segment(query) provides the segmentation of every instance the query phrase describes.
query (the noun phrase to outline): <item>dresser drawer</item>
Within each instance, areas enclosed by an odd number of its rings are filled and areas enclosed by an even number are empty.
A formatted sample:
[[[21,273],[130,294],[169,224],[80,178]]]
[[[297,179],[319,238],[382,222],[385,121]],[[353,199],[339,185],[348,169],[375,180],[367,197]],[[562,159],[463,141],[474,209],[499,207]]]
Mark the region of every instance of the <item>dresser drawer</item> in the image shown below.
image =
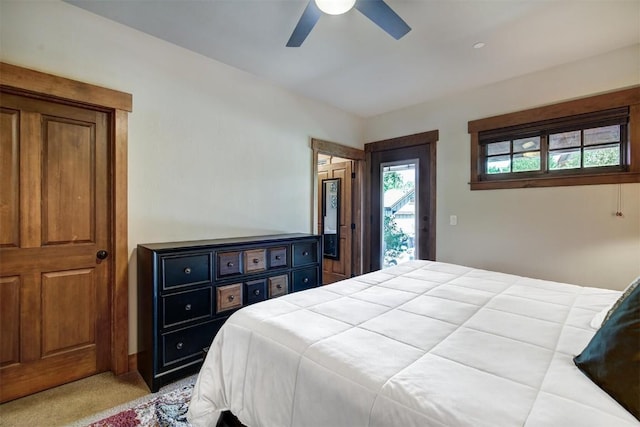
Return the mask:
[[[196,360],[204,357],[205,352],[211,344],[213,338],[227,318],[225,318],[186,328],[177,331],[162,335],[161,342],[161,351],[160,366],[164,368],[183,361],[187,362],[190,358]]]
[[[301,242],[297,242],[293,244],[293,267],[297,267],[305,265],[312,264],[318,262],[317,256],[318,252],[318,246],[316,241],[305,241]]]
[[[163,328],[170,327],[183,322],[210,317],[213,313],[212,288],[207,286],[207,288],[175,294],[162,298],[161,302],[162,306],[162,319],[161,323]]]
[[[269,251],[269,264],[270,268],[285,267],[287,266],[287,247],[277,247],[275,248],[271,248],[267,251]]]
[[[242,307],[243,301],[242,283],[234,284],[216,287],[216,311],[217,313]]]
[[[292,292],[295,292],[312,288],[318,286],[318,268],[313,267],[311,268],[307,268],[295,271],[292,274],[292,281],[293,287]]]
[[[242,251],[236,251],[234,252],[222,252],[217,255],[218,276],[221,277],[236,274],[240,274],[242,271]]]
[[[261,279],[257,280],[251,281],[245,283],[245,304],[247,305],[262,301],[267,298],[267,279]]]
[[[162,256],[161,259],[163,289],[168,289],[173,287],[193,285],[207,283],[211,281],[211,255],[208,251],[207,253]]]
[[[257,249],[253,250],[246,250],[244,253],[245,263],[245,267],[246,273],[250,273],[255,272],[266,270],[266,249]]]
[[[269,298],[272,298],[287,294],[288,292],[288,275],[278,275],[280,276],[275,276],[268,278]]]

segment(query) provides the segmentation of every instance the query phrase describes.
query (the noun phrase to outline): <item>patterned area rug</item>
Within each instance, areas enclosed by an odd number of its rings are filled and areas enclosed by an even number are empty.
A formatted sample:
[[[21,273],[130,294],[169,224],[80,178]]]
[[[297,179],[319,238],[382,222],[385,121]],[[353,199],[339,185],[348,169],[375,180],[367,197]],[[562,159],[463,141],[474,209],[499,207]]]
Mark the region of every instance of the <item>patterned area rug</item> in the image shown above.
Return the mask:
[[[91,427],[191,427],[188,422],[186,416],[194,385],[194,380],[171,391],[162,394],[156,395],[150,399],[143,399],[143,401],[134,401],[134,406],[114,408],[120,410],[116,413],[94,422],[84,425]]]

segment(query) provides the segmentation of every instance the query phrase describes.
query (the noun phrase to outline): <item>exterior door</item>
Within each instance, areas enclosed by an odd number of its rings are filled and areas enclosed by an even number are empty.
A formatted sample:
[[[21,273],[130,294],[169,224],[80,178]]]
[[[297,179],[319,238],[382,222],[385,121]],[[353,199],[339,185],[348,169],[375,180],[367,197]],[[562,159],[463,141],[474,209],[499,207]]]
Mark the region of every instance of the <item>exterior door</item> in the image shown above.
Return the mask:
[[[323,257],[323,284],[327,284],[351,277],[352,273],[352,243],[353,239],[351,226],[352,222],[352,161],[333,163],[318,166],[318,230],[322,231],[322,180],[326,179],[339,178],[341,185],[339,207],[340,205],[339,226],[339,259],[332,259]]]
[[[1,97],[0,126],[0,302],[0,402],[9,400],[110,369],[111,318],[110,293],[109,175],[109,113],[3,92]]]
[[[367,144],[365,146],[370,167],[370,176],[368,189],[369,197],[370,230],[369,235],[370,239],[369,272],[411,259],[435,259],[435,180],[437,130],[420,134]]]

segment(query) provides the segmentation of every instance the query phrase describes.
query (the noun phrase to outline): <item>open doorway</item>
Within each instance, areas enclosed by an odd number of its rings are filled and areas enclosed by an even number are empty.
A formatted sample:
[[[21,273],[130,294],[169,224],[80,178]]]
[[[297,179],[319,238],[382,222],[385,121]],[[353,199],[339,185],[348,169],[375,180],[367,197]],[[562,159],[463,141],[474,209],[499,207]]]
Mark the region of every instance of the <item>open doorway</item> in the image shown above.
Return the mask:
[[[340,280],[362,274],[362,204],[363,176],[365,153],[361,150],[322,140],[312,139],[313,161],[314,168],[313,179],[314,184],[312,229],[318,234],[323,235],[323,284],[328,284]],[[331,219],[331,214],[337,215]]]

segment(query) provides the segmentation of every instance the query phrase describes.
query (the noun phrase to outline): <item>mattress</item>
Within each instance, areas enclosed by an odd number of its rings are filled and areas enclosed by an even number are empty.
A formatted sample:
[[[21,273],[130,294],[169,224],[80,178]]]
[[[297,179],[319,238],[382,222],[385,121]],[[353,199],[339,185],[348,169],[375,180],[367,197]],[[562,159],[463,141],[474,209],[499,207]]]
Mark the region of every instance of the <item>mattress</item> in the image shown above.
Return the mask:
[[[215,337],[195,385],[187,418],[195,426],[215,426],[221,411],[230,410],[248,427],[458,426],[640,426],[637,420],[576,368],[571,358],[582,351],[596,331],[589,325],[595,314],[617,299],[621,292],[527,278],[439,262],[413,261],[318,288],[291,294],[247,307],[233,314]]]

